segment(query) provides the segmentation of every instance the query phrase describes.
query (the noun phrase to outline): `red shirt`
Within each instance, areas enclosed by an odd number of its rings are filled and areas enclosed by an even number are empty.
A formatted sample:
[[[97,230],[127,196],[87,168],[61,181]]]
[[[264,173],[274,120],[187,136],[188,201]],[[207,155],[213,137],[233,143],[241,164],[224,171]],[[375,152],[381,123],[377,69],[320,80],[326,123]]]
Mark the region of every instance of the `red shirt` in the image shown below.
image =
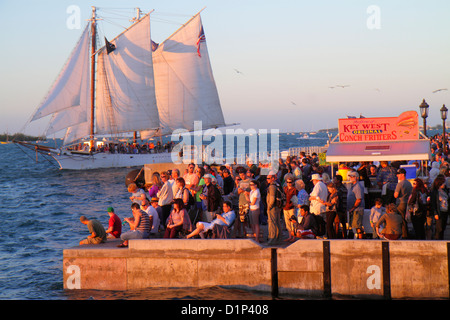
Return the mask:
[[[110,217],[109,222],[109,228],[112,228],[113,231],[111,233],[115,238],[119,238],[121,234],[122,225],[121,220],[116,214],[114,214]]]

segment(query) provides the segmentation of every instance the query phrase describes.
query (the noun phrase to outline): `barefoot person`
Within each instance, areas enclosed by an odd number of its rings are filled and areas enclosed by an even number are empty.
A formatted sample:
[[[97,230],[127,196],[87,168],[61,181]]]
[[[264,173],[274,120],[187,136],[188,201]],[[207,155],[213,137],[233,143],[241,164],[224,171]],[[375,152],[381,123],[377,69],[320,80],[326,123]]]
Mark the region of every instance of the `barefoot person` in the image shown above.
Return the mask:
[[[195,230],[186,237],[188,239],[200,234],[201,238],[203,235],[203,233],[213,228],[214,224],[226,226],[230,226],[236,217],[235,213],[232,209],[231,202],[225,201],[223,204],[223,214],[217,214],[215,219],[210,223],[206,222],[198,222]]]

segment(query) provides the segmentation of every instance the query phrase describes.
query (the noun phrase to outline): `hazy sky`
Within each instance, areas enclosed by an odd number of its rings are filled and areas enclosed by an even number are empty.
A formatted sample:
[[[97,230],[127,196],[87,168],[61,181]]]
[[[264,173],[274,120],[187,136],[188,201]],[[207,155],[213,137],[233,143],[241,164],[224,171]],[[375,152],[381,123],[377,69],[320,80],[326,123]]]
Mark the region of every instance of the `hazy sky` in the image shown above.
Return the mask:
[[[337,119],[351,115],[371,117],[391,117],[407,110],[416,110],[424,97],[431,107],[428,123],[434,125],[441,122],[439,111],[443,104],[450,106],[450,6],[449,0],[411,1],[320,0],[316,1],[288,0],[269,1],[261,0],[226,0],[82,1],[0,1],[0,28],[2,36],[0,55],[0,133],[8,130],[11,134],[20,130],[45,96],[83,31],[68,28],[67,21],[71,16],[66,9],[72,5],[80,7],[82,29],[91,15],[91,6],[100,7],[99,16],[106,19],[100,23],[101,31],[111,39],[131,23],[119,18],[111,8],[129,8],[121,13],[133,18],[133,7],[139,7],[145,12],[156,9],[152,16],[152,37],[157,42],[161,42],[203,7],[202,18],[212,65],[226,122],[241,124],[242,129],[279,129],[283,132],[317,130],[323,128],[337,127]],[[26,133],[41,134],[44,128],[32,127]],[[431,92],[446,87],[449,91]],[[345,88],[334,87],[337,85],[351,85]]]

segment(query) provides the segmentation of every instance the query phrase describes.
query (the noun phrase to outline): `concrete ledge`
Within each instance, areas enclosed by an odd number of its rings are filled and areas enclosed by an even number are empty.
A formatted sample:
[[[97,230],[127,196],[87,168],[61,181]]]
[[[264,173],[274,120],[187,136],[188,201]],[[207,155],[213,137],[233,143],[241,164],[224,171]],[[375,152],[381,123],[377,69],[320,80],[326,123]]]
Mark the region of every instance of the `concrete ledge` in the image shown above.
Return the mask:
[[[64,289],[86,289],[123,290],[153,287],[193,287],[222,286],[271,292],[275,295],[292,294],[329,297],[333,295],[378,299],[431,298],[449,298],[449,243],[445,241],[407,241],[353,240],[300,240],[286,247],[266,247],[258,244],[252,240],[232,239],[228,240],[168,239],[149,239],[145,240],[130,240],[128,248],[117,248],[118,241],[109,241],[105,244],[76,247],[64,250]]]

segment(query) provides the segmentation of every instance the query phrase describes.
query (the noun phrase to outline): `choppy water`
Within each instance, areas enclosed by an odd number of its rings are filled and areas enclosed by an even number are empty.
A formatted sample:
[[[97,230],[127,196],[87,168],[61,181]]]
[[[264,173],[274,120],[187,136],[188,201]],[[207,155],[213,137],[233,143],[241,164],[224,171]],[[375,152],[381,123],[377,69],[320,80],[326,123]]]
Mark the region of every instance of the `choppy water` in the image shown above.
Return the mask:
[[[80,240],[87,236],[87,228],[78,221],[81,214],[100,220],[106,227],[109,218],[104,209],[112,205],[121,218],[129,215],[129,201],[125,183],[125,178],[130,169],[110,169],[80,172],[76,171],[61,171],[40,156],[37,164],[34,153],[25,153],[14,144],[0,145],[0,300],[32,300],[36,299],[53,300],[117,299],[174,299],[190,299],[194,300],[211,299],[251,300],[272,299],[269,294],[217,287],[202,289],[151,289],[135,291],[118,292],[90,290],[74,291],[64,290],[62,269],[63,249],[76,246]],[[326,141],[326,134],[318,134],[316,139],[298,140],[299,135],[284,135],[280,136],[280,150],[303,145],[324,145]]]

